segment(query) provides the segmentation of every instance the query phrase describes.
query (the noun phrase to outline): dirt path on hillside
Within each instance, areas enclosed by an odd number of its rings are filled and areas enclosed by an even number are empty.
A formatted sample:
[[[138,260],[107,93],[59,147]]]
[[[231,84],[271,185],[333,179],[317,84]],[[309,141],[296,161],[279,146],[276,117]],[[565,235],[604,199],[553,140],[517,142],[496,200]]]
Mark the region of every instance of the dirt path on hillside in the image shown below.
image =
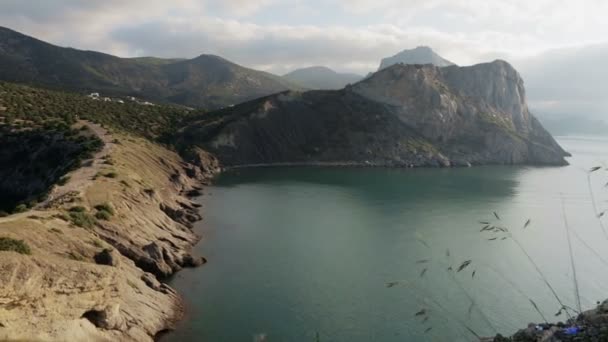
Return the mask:
[[[111,134],[105,129],[98,124],[83,120],[78,121],[78,128],[81,125],[88,127],[90,132],[103,141],[104,145],[101,151],[97,152],[92,159],[83,161],[81,167],[65,175],[70,177],[68,182],[64,185],[55,185],[49,194],[48,199],[36,205],[36,209],[40,209],[52,207],[54,203],[58,202],[69,194],[74,193],[78,193],[83,190],[92,183],[93,178],[100,172],[104,164],[103,158],[110,153],[114,145]]]

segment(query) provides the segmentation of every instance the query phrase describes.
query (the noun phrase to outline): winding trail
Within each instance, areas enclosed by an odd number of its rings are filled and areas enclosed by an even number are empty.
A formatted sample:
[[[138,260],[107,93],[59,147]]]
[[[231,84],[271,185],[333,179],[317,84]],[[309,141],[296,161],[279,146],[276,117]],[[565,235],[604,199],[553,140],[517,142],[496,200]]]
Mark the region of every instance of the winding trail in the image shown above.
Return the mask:
[[[40,209],[52,207],[54,203],[71,193],[79,192],[86,188],[92,183],[93,179],[101,170],[104,164],[103,158],[110,153],[114,145],[112,135],[104,128],[98,124],[83,120],[78,120],[77,127],[85,126],[89,128],[89,132],[96,136],[103,141],[104,145],[102,149],[94,155],[91,159],[83,161],[82,166],[66,175],[70,177],[68,182],[64,185],[55,185],[49,194],[48,198],[44,201],[38,204],[34,209]]]

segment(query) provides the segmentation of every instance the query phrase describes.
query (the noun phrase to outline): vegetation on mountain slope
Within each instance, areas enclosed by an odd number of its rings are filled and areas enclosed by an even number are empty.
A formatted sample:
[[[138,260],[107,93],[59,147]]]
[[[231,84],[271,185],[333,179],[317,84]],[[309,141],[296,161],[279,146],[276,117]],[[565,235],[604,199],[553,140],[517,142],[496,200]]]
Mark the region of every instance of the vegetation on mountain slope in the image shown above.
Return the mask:
[[[164,59],[151,57],[137,58],[121,58],[98,52],[59,47],[16,32],[9,29],[0,27],[0,80],[49,87],[55,89],[79,92],[99,92],[113,96],[136,96],[156,102],[172,103],[201,108],[216,109],[274,93],[298,87],[283,79],[268,73],[245,68],[217,56],[203,55],[193,59]]]

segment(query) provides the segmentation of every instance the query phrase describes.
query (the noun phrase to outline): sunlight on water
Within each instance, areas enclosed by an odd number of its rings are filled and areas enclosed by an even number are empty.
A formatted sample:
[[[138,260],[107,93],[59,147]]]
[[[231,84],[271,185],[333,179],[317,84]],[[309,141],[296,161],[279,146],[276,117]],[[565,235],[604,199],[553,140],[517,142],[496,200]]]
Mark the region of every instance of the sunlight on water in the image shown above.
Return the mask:
[[[587,170],[608,161],[608,140],[593,138],[561,138],[560,143],[573,154],[571,166],[552,168],[516,167],[482,167],[467,169],[420,170],[299,168],[242,170],[222,175],[201,200],[205,219],[197,228],[204,238],[197,248],[210,261],[204,267],[179,273],[171,283],[184,297],[188,305],[188,316],[175,333],[166,336],[166,341],[253,341],[255,336],[263,333],[268,341],[315,341],[317,332],[321,341],[470,341],[472,336],[467,327],[482,335],[510,334],[532,322],[543,320],[530,303],[531,298],[549,320],[555,320],[559,305],[528,260],[515,243],[499,234],[481,233],[479,221],[497,221],[492,212],[499,213],[501,226],[508,227],[543,271],[563,302],[574,307],[575,299],[561,204],[563,198],[572,235],[582,305],[587,308],[608,297],[608,242],[593,212],[587,181]],[[603,170],[593,174],[592,185],[600,211],[607,208],[605,184],[608,180]],[[448,267],[457,268],[465,260],[473,261],[460,273],[447,272]],[[528,218],[532,221],[528,228],[523,228]]]

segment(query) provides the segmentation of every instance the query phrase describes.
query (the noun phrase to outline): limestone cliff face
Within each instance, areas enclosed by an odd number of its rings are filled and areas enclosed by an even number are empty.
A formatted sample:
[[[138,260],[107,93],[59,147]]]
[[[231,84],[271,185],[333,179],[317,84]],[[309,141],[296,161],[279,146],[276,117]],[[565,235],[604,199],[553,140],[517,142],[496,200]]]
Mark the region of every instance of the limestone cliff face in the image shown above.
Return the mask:
[[[197,118],[184,129],[181,138],[188,143],[195,142],[216,154],[226,166],[254,164],[298,163],[326,163],[399,166],[438,166],[480,164],[542,164],[563,165],[567,154],[544,129],[528,110],[523,82],[517,71],[506,62],[497,61],[464,68],[454,66],[441,68],[430,65],[397,65],[387,68],[344,90],[300,93],[288,92],[261,99]]]

